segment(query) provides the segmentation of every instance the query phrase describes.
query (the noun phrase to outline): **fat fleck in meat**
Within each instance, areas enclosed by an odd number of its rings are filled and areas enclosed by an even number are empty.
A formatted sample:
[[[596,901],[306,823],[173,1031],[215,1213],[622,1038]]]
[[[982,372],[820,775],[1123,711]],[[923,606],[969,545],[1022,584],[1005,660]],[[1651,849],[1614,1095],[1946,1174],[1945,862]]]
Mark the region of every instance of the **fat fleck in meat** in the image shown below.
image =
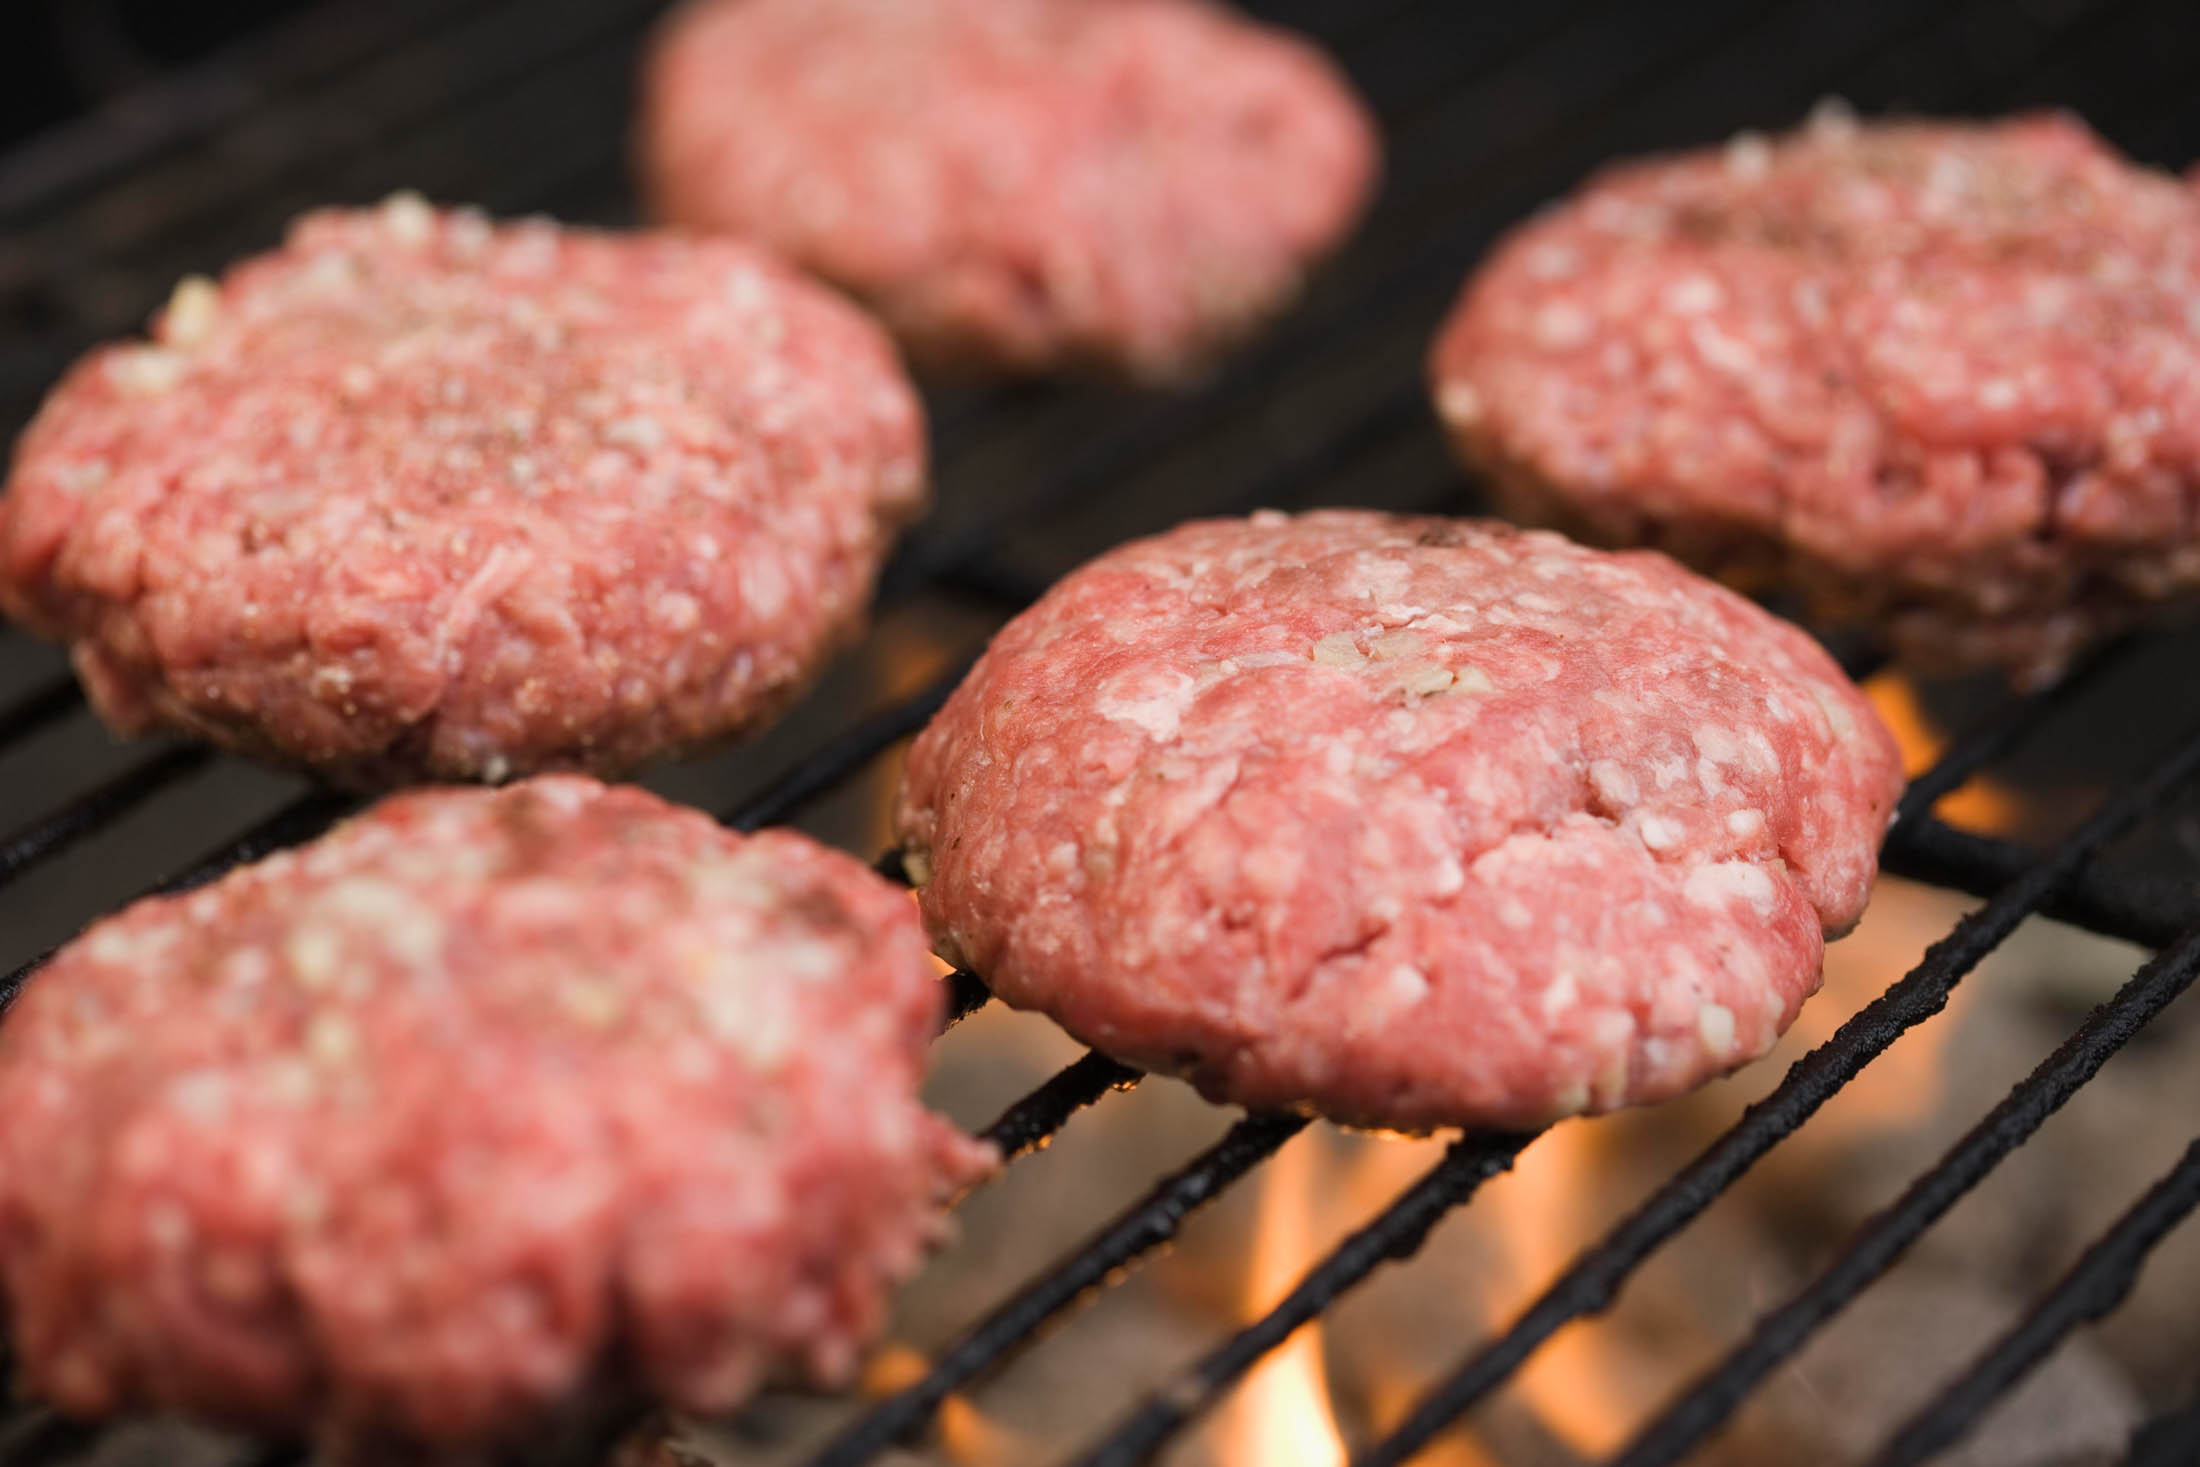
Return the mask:
[[[1820,618],[1877,624],[1909,660],[1930,670],[2002,665],[2022,680],[2049,676],[2086,642],[2189,601],[2200,576],[2192,503],[2200,462],[2200,197],[2169,176],[2131,165],[2070,117],[2045,115],[1992,123],[1863,123],[1831,108],[1798,133],[1615,167],[1511,234],[1474,276],[1433,351],[1437,407],[1466,457],[1485,471],[1509,513],[1613,543],[1651,543],[1747,585],[1791,584],[1808,594]]]
[[[910,752],[897,821],[936,947],[979,972],[1005,1001],[1046,1011],[1087,1042],[1130,1061],[1189,1074],[1210,1095],[1255,1107],[1296,1106],[1379,1127],[1518,1124],[1667,1097],[1763,1053],[1818,982],[1823,935],[1845,930],[1862,911],[1901,776],[1893,742],[1839,668],[1801,632],[1655,554],[1613,555],[1511,527],[1340,511],[1196,523],[1100,556],[1007,626]]]
[[[914,1095],[943,999],[909,898],[855,861],[787,831],[741,837],[639,790],[549,775],[494,791],[453,789],[398,796],[311,845],[258,862],[190,895],[148,900],[96,925],[51,960],[0,1027],[0,1264],[17,1358],[36,1391],[72,1412],[175,1408],[246,1426],[443,1449],[503,1441],[565,1419],[595,1392],[619,1390],[699,1413],[730,1410],[766,1378],[839,1383],[883,1318],[887,1293],[939,1231],[943,1194],[989,1166],[992,1154],[920,1107]]]
[[[667,219],[761,238],[872,303],[912,349],[927,357],[1021,371],[1088,363],[1154,379],[1182,376],[1288,303],[1305,271],[1340,242],[1371,195],[1380,149],[1374,124],[1338,69],[1308,44],[1201,0],[896,0],[703,0],[680,8],[655,40],[645,72],[637,152],[646,187]]]
[[[120,730],[180,729],[357,786],[431,778],[495,780],[548,767],[613,773],[753,727],[787,704],[856,625],[892,533],[925,498],[920,408],[882,332],[844,303],[745,244],[651,235],[612,236],[530,221],[504,225],[400,196],[378,209],[308,215],[279,250],[179,288],[149,342],[103,347],[70,371],[21,440],[0,513],[0,605],[12,619],[67,643],[93,703]]]

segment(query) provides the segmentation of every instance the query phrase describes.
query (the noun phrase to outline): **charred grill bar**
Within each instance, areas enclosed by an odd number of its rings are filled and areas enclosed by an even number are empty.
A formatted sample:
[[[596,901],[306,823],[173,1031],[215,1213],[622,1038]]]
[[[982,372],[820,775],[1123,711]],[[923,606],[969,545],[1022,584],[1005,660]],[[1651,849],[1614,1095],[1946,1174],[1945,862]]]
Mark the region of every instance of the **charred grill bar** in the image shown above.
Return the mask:
[[[2078,1325],[2109,1313],[2127,1296],[2149,1251],[2200,1204],[2200,1142],[2195,1143],[2172,1169],[2105,1233],[2023,1321],[1998,1339],[1929,1407],[1915,1415],[1873,1460],[1872,1467],[1900,1467],[1921,1462],[1958,1440],[1994,1400],[2015,1385]]]
[[[1452,289],[1492,234],[1605,158],[1791,117],[1831,90],[1868,109],[1983,110],[2067,100],[2127,146],[2179,163],[2200,149],[2177,115],[2200,45],[2176,5],[2107,0],[2020,11],[1999,3],[1705,4],[1677,12],[1607,0],[1513,7],[1280,0],[1257,8],[1321,35],[1382,112],[1391,148],[1389,187],[1367,230],[1294,315],[1210,381],[1184,394],[1143,400],[1024,386],[960,389],[934,404],[943,513],[911,537],[882,586],[883,619],[925,596],[1012,611],[1081,555],[1191,513],[1358,500],[1401,509],[1463,508],[1461,481],[1437,448],[1418,380],[1419,353]],[[620,166],[632,41],[656,7],[636,0],[427,4],[336,4],[161,85],[161,106],[115,109],[0,159],[0,316],[17,323],[0,353],[0,424],[19,426],[54,373],[91,339],[131,329],[176,277],[260,245],[298,208],[412,185],[452,200],[618,221],[628,213]],[[1358,1464],[1401,1463],[1509,1379],[1560,1326],[1608,1306],[1634,1270],[1904,1032],[1938,1014],[1955,984],[2034,912],[2161,951],[1814,1278],[1664,1412],[1618,1459],[1632,1467],[1682,1460],[1774,1366],[1863,1289],[2200,972],[2200,906],[2189,881],[2101,868],[2095,858],[2200,774],[2200,729],[2187,732],[2064,840],[2039,851],[1934,820],[1933,804],[2061,719],[2079,718],[2132,662],[2130,646],[2102,652],[2052,688],[2010,701],[1913,782],[1883,856],[1886,870],[1985,898],[1921,962],[1792,1069],[1779,1087],[1588,1251],[1507,1327],[1463,1357]],[[1308,1124],[1298,1117],[1248,1116],[971,1327],[914,1384],[855,1416],[814,1462],[848,1467],[923,1429],[946,1397],[1033,1343],[1044,1324],[1172,1238],[1190,1215],[1257,1168]],[[1267,1352],[1381,1265],[1409,1258],[1429,1229],[1534,1138],[1472,1135],[1308,1272],[1270,1313],[1226,1339],[1080,1455],[1083,1465],[1147,1461]],[[1921,1462],[1953,1441],[2069,1332],[2116,1306],[2152,1248],[2200,1202],[2200,1151],[2193,1151],[2107,1230],[2014,1328],[1948,1367],[1948,1387],[1881,1449],[1880,1463]],[[0,891],[206,773],[216,756],[168,745],[60,798],[17,784],[0,850]],[[869,768],[930,718],[966,663],[910,695],[855,717],[721,811],[743,829],[785,820]],[[1139,1074],[1090,1053],[1005,1111],[987,1133],[1013,1158]],[[309,791],[177,871],[161,889],[184,888],[323,830],[354,802]],[[49,674],[0,704],[0,756],[46,735],[83,708],[73,681]],[[0,1467],[61,1460],[98,1435],[33,1408],[0,1423]],[[2162,1417],[2133,1438],[2132,1463],[2185,1462],[2200,1445],[2200,1407]],[[986,1001],[973,975],[955,977],[957,1017]],[[0,979],[1,1005],[35,972],[34,957]]]
[[[2192,1461],[2200,1451],[2200,1398],[2193,1403],[2142,1428],[2135,1436],[2132,1450],[2126,1460],[2126,1467],[2172,1467]]]

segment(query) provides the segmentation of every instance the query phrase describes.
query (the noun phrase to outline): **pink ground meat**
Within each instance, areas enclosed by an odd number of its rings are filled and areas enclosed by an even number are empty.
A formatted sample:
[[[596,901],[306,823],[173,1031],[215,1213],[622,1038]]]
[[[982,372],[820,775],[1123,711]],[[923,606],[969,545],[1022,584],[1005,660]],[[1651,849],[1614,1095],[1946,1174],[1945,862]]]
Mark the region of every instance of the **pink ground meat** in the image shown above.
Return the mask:
[[[901,836],[937,950],[979,972],[1006,1001],[1046,1011],[1087,1042],[1133,1062],[1191,1076],[1210,1096],[1256,1107],[1306,1106],[1347,1122],[1412,1129],[1458,1124],[1521,1125],[1670,1096],[1764,1052],[1818,982],[1823,939],[1861,913],[1901,776],[1894,744],[1861,696],[1809,637],[1658,555],[1612,555],[1492,523],[1333,512],[1197,523],[1102,555],[1006,627],[911,752],[898,813]]]
[[[1439,411],[1467,458],[1488,472],[1510,512],[1616,543],[1652,543],[1735,578],[1801,588],[1823,618],[1879,624],[1903,654],[1930,670],[2002,665],[2024,680],[2052,675],[2079,646],[2189,598],[2200,582],[2200,197],[2167,175],[2131,165],[2067,115],[1991,123],[1862,123],[1831,107],[1797,133],[1616,167],[1511,234],[1475,275],[1436,346],[1432,366]]]
[[[1311,46],[1203,0],[691,0],[660,32],[645,73],[637,162],[661,214],[681,224],[757,236],[872,303],[912,348],[926,357],[1022,370],[1086,363],[1157,379],[1182,375],[1290,300],[1304,272],[1347,233],[1371,192],[1379,155],[1374,125],[1337,70]]]
[[[377,210],[309,215],[280,249],[178,290],[148,343],[106,346],[71,370],[21,440],[0,511],[0,609],[67,643],[93,702],[122,731],[177,728],[358,786],[418,778],[493,779],[550,767],[612,773],[748,729],[786,705],[856,625],[893,530],[922,507],[925,473],[921,411],[884,335],[854,310],[746,245],[663,236],[611,236],[530,221],[504,225],[400,196]]]
[[[0,1266],[18,1360],[36,1390],[74,1413],[173,1407],[256,1427],[449,1447],[507,1437],[612,1384],[682,1409],[723,1412],[768,1378],[839,1382],[882,1319],[886,1292],[937,1234],[944,1194],[988,1166],[992,1154],[923,1109],[914,1096],[943,1000],[911,902],[859,863],[786,831],[743,838],[639,790],[549,775],[501,790],[444,790],[396,797],[312,845],[270,858],[189,895],[145,901],[91,928],[36,976],[0,1030]]]

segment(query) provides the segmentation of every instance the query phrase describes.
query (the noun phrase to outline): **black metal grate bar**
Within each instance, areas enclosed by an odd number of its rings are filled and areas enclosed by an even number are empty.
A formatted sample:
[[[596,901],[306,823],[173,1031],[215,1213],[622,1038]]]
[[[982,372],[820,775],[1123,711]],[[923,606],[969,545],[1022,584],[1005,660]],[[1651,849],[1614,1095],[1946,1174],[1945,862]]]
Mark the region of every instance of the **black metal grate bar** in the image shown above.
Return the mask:
[[[941,1355],[921,1379],[864,1413],[812,1459],[808,1467],[849,1467],[866,1462],[924,1426],[949,1395],[1034,1340],[1043,1327],[1110,1276],[1173,1238],[1187,1217],[1271,1155],[1310,1123],[1298,1115],[1255,1115],[1239,1121],[1219,1140],[988,1316]]]
[[[2077,832],[1931,946],[1917,966],[1792,1066],[1780,1084],[1639,1208],[1591,1247],[1506,1330],[1427,1392],[1392,1433],[1355,1459],[1355,1467],[1397,1467],[1508,1378],[1544,1340],[1573,1319],[1605,1309],[1635,1269],[1905,1032],[1940,1012],[1956,984],[2050,896],[2063,888],[2101,848],[2155,809],[2166,795],[2200,771],[2200,729],[2196,729],[2149,776],[2129,787],[2095,813]]]
[[[2018,1326],[2009,1330],[1967,1368],[1925,1409],[1909,1420],[1870,1462],[1868,1467],[1914,1467],[1963,1438],[1995,1402],[2021,1382],[2078,1326],[2104,1317],[2124,1301],[2151,1251],[2200,1204],[2200,1141],[2195,1141],[2172,1168],[2079,1259]]]
[[[430,19],[450,18],[481,0],[355,0],[314,9],[294,20],[225,47],[218,52],[0,156],[0,216],[63,206],[121,175],[143,178],[175,153],[293,93],[322,85],[414,37]]]
[[[361,804],[357,797],[317,790],[296,799],[258,823],[133,898],[181,892],[205,884],[237,866],[313,838]],[[11,1005],[24,984],[52,954],[51,950],[25,961],[0,978],[0,1014]]]
[[[365,801],[358,796],[317,789],[300,796],[245,831],[157,884],[148,894],[170,894],[190,890],[214,880],[236,867],[315,838],[336,822],[361,808]]]
[[[1307,494],[1344,477],[1353,466],[1407,440],[1414,430],[1425,425],[1428,409],[1422,390],[1388,394],[1370,409],[1292,455],[1226,490],[1199,508],[1203,515],[1223,516],[1300,503]],[[890,571],[880,598],[885,605],[931,586],[952,589],[1009,609],[1020,609],[1037,600],[1047,588],[1047,580],[1001,558],[1000,548],[1029,516],[1021,513],[1000,516],[953,538],[952,547],[918,547],[901,577]],[[1455,472],[1447,470],[1442,485],[1448,499],[1467,491]]]
[[[1200,387],[1098,417],[1077,397],[1022,385],[957,393],[934,416],[944,480],[974,488],[1013,481],[1016,491],[911,537],[881,583],[880,605],[942,590],[1021,607],[1046,585],[1017,537],[1104,494],[1136,495],[1223,445],[1244,447],[1183,509],[1219,513],[1297,500],[1428,434],[1428,408],[1415,368],[1437,313],[1489,236],[1626,139],[1635,151],[1749,117],[1787,116],[1815,90],[1859,84],[1866,105],[1917,95],[1959,111],[2061,48],[2123,46],[2137,0],[2011,14],[1986,0],[1917,7],[1881,0],[1840,7],[1719,0],[1674,17],[1613,0],[1485,9],[1403,0],[1337,10],[1286,0],[1334,22],[1327,31],[1389,123],[1391,187],[1356,245],[1316,281],[1306,307]],[[587,200],[589,210],[623,211],[615,145],[588,117],[625,88],[624,52],[654,0],[401,1],[379,17],[354,7],[383,45],[337,31],[313,64],[240,97],[210,91],[167,137],[126,129],[122,153],[90,152],[39,175],[52,203],[0,251],[0,293],[26,286],[58,303],[70,328],[0,346],[0,413],[79,344],[62,338],[128,314],[181,269],[248,248],[307,197],[377,189],[394,161],[436,194],[518,209]],[[1776,1091],[1588,1253],[1509,1329],[1440,1385],[1361,1463],[1400,1461],[1508,1376],[1553,1330],[1608,1303],[1635,1267],[1900,1034],[1935,1013],[1968,970],[2033,911],[2159,948],[2174,943],[2200,906],[2181,886],[2093,868],[2096,852],[2200,767],[2190,745],[2045,854],[1933,820],[1931,805],[2082,700],[2120,656],[2109,652],[2044,694],[2013,700],[1911,784],[1883,854],[1883,868],[1988,898],[1901,980],[1793,1068]],[[1307,1124],[1299,1117],[1249,1117],[975,1326],[916,1383],[852,1422],[815,1462],[861,1463],[923,1426],[947,1396],[1030,1344],[1048,1323],[1152,1249]],[[1308,1274],[1277,1309],[1224,1342],[1081,1459],[1111,1465],[1145,1459],[1266,1353],[1390,1257],[1402,1257],[1527,1138],[1472,1136]],[[960,667],[797,758],[723,818],[742,830],[786,820],[919,729],[954,687]],[[0,886],[190,774],[203,754],[163,750],[0,843]],[[1140,1078],[1136,1070],[1091,1052],[1015,1103],[985,1132],[1010,1159],[1045,1145],[1081,1109]],[[319,792],[298,800],[155,889],[179,890],[324,829],[354,802]],[[81,706],[74,684],[57,680],[0,711],[0,753]],[[0,1467],[55,1459],[90,1436],[33,1415],[0,1436]],[[2153,116],[2161,87],[2142,84],[2101,100],[2095,116]],[[962,972],[948,977],[950,1023],[987,1001],[983,982]],[[2159,1424],[2147,1440],[2200,1446],[2199,1412]],[[2190,939],[2171,948],[2111,1003],[2189,958]],[[1911,51],[1943,57],[1925,81],[1903,82]],[[0,978],[2,1009],[35,963]],[[1995,48],[1967,45],[1982,19],[1995,24]]]
[[[968,971],[958,969],[948,975],[943,981],[947,986],[949,995],[947,1007],[946,1026],[951,1027],[976,1011],[990,1001],[992,996],[982,981]]]
[[[0,712],[0,751],[60,720],[84,704],[81,689],[73,677],[64,676],[42,685]]]
[[[2191,1404],[2154,1420],[2136,1432],[2124,1467],[2190,1467],[2200,1460],[2200,1399],[2195,1399]]]
[[[919,692],[864,721],[820,747],[770,782],[764,792],[722,817],[732,827],[748,832],[784,819],[845,780],[894,743],[915,733],[936,711],[969,666],[966,661]],[[94,833],[210,763],[214,752],[203,744],[166,747],[0,841],[0,887],[4,887],[30,867]]]
[[[312,1460],[313,1452],[309,1446],[299,1443],[276,1442],[257,1448],[239,1467],[299,1467]]]
[[[2109,672],[2124,664],[2136,645],[2136,638],[2125,638],[2084,659],[2077,668],[2052,685],[1988,715],[1980,727],[1957,739],[1945,756],[1910,782],[1896,809],[1895,824],[1899,826],[1929,812],[1939,800],[1956,791],[1977,773],[2014,750],[2058,712],[2094,690]]]
[[[1748,1340],[1702,1377],[1615,1459],[1615,1467],[1668,1467],[1717,1428],[1762,1377],[1787,1358],[1901,1256],[1907,1247],[2024,1141],[2137,1032],[2189,986],[2200,969],[2200,927],[2148,962],[2111,1000],[2096,1008],[2081,1027],[1903,1194],[1856,1233],[1835,1263],[1789,1302],[1762,1318]]]
[[[0,887],[5,887],[29,868],[93,834],[168,787],[209,765],[214,752],[205,745],[188,744],[165,747],[0,841]]]
[[[1517,180],[1532,177],[1539,191],[1553,164],[1569,173],[1596,160],[1581,141],[1594,121],[1617,126],[1656,99],[1655,85],[1692,60],[1764,22],[1765,16],[1745,7],[1708,21],[1692,10],[1685,24],[1653,23],[1629,47],[1598,58],[1599,68],[1574,67],[1552,76],[1531,57],[1521,63],[1548,84],[1487,119],[1438,115],[1442,128],[1421,130],[1444,141],[1431,151],[1413,192],[1446,201],[1433,221],[1419,220],[1406,249],[1357,253],[1359,288],[1281,324],[1265,350],[1206,386],[1168,401],[1082,448],[1060,473],[1028,488],[1020,504],[1035,514],[1103,492],[1196,435],[1215,432],[1221,415],[1244,406],[1347,340],[1403,331],[1416,357],[1435,311],[1458,285],[1464,258],[1533,199]],[[890,597],[1000,544],[1000,533],[984,526],[941,532],[889,572],[883,592]],[[1807,28],[1814,8],[1790,4],[1765,14]],[[1412,139],[1394,145],[1393,167],[1404,173]],[[1462,137],[1501,140],[1493,151],[1459,146]],[[1849,60],[1867,58],[1875,48],[1850,40]],[[1493,200],[1477,183],[1507,186],[1503,199]],[[1747,58],[1732,58],[1736,80],[1747,74]],[[1898,18],[1933,13],[1896,6]],[[1586,82],[1596,89],[1573,95]]]
[[[1012,1160],[1044,1146],[1077,1111],[1094,1103],[1109,1092],[1130,1089],[1143,1077],[1140,1071],[1095,1052],[1089,1052],[1013,1105],[980,1136],[1000,1149],[1003,1160]]]
[[[966,659],[918,692],[875,714],[825,744],[768,783],[764,792],[721,816],[722,822],[746,833],[779,822],[855,774],[887,748],[919,731],[951,694],[969,667]]]
[[[406,128],[443,120],[467,102],[528,77],[560,57],[596,46],[646,21],[655,0],[512,0],[489,6],[475,2],[470,10],[367,55],[360,64],[312,89],[245,111],[230,128],[43,219],[9,241],[8,255],[37,264],[114,265],[154,255],[162,275],[204,242],[209,231],[233,238],[239,216],[265,216],[267,204],[300,185],[325,191],[334,172],[368,148],[398,138]]]
[[[407,182],[502,209],[539,208],[564,194],[577,176],[605,180],[593,193],[615,195],[619,149],[598,126],[545,147],[544,129],[588,121],[598,109],[572,106],[576,92],[610,101],[627,85],[623,52],[656,7],[655,0],[617,0],[609,6],[558,0],[550,5],[508,5],[457,18],[314,88],[245,117],[237,127],[27,229],[0,254],[0,284],[16,276],[99,303],[86,330],[12,349],[0,362],[0,380],[41,385],[91,337],[121,331],[183,269],[213,264],[262,242],[284,214],[333,196],[362,195],[390,186],[389,156],[411,159]],[[1507,32],[1500,25],[1491,45],[1458,51],[1469,63],[1449,75],[1455,84],[1505,60]],[[1568,8],[1553,5],[1508,21],[1537,36],[1562,24]],[[495,139],[494,149],[435,147],[434,138],[454,130]],[[1373,6],[1337,37],[1347,51],[1382,10]],[[55,260],[66,260],[73,274],[64,280],[38,275]]]
[[[1387,1261],[1406,1259],[1417,1251],[1436,1222],[1465,1201],[1490,1177],[1510,1168],[1533,1134],[1469,1134],[1454,1142],[1435,1166],[1374,1219],[1333,1250],[1270,1312],[1206,1356],[1180,1378],[1156,1393],[1094,1448],[1076,1459],[1077,1467],[1130,1467],[1147,1460],[1262,1357]]]
[[[2081,872],[2039,905],[2037,913],[2103,935],[2158,949],[2200,916],[2200,900],[2188,884],[2141,873],[2094,869]],[[1915,820],[1891,833],[1881,857],[1881,872],[1985,898],[2010,883],[2039,860],[2039,853],[2000,838],[1976,834],[1929,819]]]

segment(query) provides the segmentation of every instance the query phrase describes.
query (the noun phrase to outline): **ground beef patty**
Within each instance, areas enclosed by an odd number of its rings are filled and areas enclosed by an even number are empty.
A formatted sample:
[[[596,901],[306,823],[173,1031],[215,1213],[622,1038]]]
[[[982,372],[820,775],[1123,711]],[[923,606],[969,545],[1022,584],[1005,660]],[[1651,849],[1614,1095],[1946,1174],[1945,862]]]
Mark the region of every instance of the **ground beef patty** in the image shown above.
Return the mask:
[[[159,319],[153,343],[104,347],[70,372],[21,440],[0,513],[0,608],[70,645],[90,697],[119,729],[176,727],[357,785],[413,777],[490,778],[555,766],[609,773],[749,727],[784,706],[855,624],[891,531],[921,506],[924,474],[921,412],[883,334],[842,302],[740,243],[567,231],[540,220],[503,226],[400,196],[377,210],[310,215],[280,248],[212,282],[186,281]]]
[[[1820,617],[1881,623],[1899,650],[1927,669],[2003,664],[2023,679],[2052,674],[2078,646],[2200,588],[2200,542],[2192,508],[2200,478],[2200,197],[2169,176],[2130,165],[2070,117],[2042,116],[1992,124],[1864,124],[1828,108],[1797,134],[1615,168],[1515,232],[1477,273],[1435,347],[1432,370],[1441,414],[1468,458],[1488,472],[1510,511],[1615,543],[1654,543],[1711,570],[1808,591]]]
[[[906,342],[925,356],[1028,371],[1074,361],[1158,379],[1179,375],[1280,307],[1359,215],[1378,167],[1375,126],[1334,66],[1305,43],[1197,0],[691,0],[660,33],[645,76],[637,162],[660,212],[678,223],[752,234],[871,301]]]
[[[502,789],[400,795],[313,845],[260,862],[191,895],[145,901],[97,925],[51,960],[0,1028],[0,1255],[18,1358],[39,1391],[75,1413],[152,1404],[254,1425],[456,1444],[517,1432],[591,1384],[616,1381],[688,1410],[724,1411],[768,1375],[839,1380],[938,1225],[936,1203],[992,1157],[916,1104],[921,1057],[941,1015],[941,991],[908,897],[854,861],[788,831],[743,838],[639,790],[551,775]]]
[[[1343,1121],[1415,1129],[1454,1124],[1523,1125],[1672,1095],[1764,1052],[1818,982],[1823,939],[1860,915],[1900,777],[1893,743],[1858,692],[1806,635],[1654,554],[1614,555],[1491,523],[1339,512],[1196,523],[1103,555],[1006,627],[910,754],[898,825],[937,951],[976,970],[1008,1002],[1043,1009],[1089,1043],[1138,1064],[1185,1073],[1212,1097],[1259,1107],[1306,1105]]]

